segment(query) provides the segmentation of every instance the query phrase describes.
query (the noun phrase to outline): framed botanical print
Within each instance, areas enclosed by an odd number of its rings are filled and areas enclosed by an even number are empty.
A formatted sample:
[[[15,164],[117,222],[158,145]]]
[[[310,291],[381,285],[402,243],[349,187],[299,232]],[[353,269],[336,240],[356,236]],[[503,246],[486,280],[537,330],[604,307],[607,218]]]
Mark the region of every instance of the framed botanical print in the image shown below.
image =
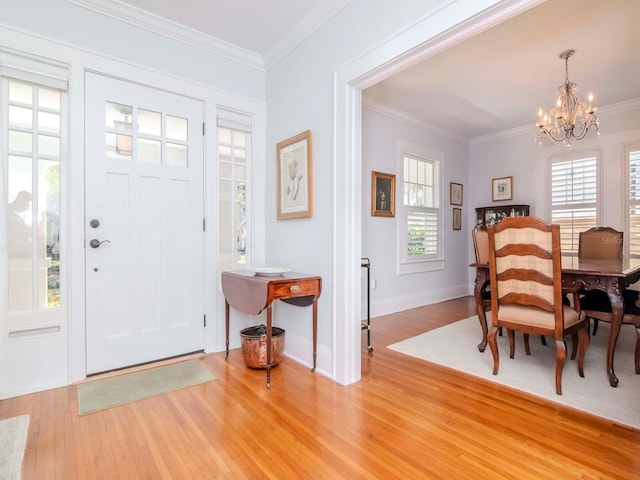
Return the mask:
[[[463,205],[463,185],[458,183],[450,182],[450,205]]]
[[[277,144],[276,149],[277,171],[277,217],[280,220],[309,217],[313,216],[312,166],[312,132],[308,130]]]
[[[492,179],[492,201],[496,201],[511,200],[513,195],[512,191],[513,185],[513,177],[509,176],[510,177],[506,177],[496,178]]]
[[[461,230],[462,218],[462,209],[460,208],[453,208],[453,230]]]

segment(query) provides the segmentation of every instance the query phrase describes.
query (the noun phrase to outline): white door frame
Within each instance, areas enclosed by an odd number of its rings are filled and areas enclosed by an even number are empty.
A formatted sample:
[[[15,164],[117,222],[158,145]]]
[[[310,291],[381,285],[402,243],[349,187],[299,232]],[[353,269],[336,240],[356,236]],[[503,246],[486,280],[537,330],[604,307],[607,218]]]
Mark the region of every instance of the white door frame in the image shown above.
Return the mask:
[[[402,70],[459,42],[523,12],[546,0],[512,0],[498,3],[494,0],[478,0],[474,2],[455,1],[364,55],[358,57],[335,72],[334,81],[334,197],[333,202],[335,223],[333,270],[333,360],[332,377],[341,384],[349,384],[358,381],[361,375],[361,347],[360,314],[361,282],[360,282],[362,186],[361,148],[362,130],[361,124],[362,90]],[[460,18],[472,18],[469,22],[456,26]]]

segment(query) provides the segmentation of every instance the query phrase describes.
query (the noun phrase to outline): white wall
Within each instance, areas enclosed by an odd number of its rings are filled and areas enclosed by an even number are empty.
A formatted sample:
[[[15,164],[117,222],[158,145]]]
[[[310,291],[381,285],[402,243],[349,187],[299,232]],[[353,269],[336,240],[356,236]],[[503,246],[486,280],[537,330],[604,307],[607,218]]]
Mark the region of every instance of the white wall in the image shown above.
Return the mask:
[[[62,385],[84,378],[86,374],[85,354],[84,241],[84,71],[91,70],[188,96],[203,101],[208,132],[215,132],[216,110],[220,106],[244,112],[254,117],[254,134],[253,195],[257,199],[252,214],[254,225],[254,257],[257,262],[264,262],[264,199],[266,108],[264,103],[265,79],[263,70],[212,52],[172,40],[81,8],[62,0],[22,0],[18,2],[3,1],[0,19],[0,49],[56,61],[69,66],[69,119],[68,160],[62,170],[63,182],[67,187],[63,194],[64,215],[67,219],[66,243],[61,255],[65,262],[63,275],[68,288],[63,306],[65,319],[59,323],[60,333],[8,340],[8,318],[5,311],[0,313],[0,398],[12,396]],[[205,311],[211,327],[205,330],[204,346],[206,351],[218,351],[224,348],[224,304],[216,277],[217,227],[216,136],[210,133],[205,139],[205,212],[209,220],[205,240]],[[239,345],[237,332],[243,325],[236,321],[233,337]]]
[[[257,239],[258,248],[264,247],[266,263],[322,275],[324,282],[319,308],[319,343],[318,370],[345,384],[360,379],[360,264],[363,191],[360,134],[360,89],[448,43],[452,43],[470,33],[540,1],[454,0],[355,0],[267,72],[265,90],[263,73],[248,65],[143,31],[60,0],[23,0],[19,2],[4,1],[0,23],[0,45],[55,58],[70,64],[74,90],[82,92],[82,71],[86,67],[152,83],[159,82],[162,87],[206,99],[210,116],[213,105],[220,104],[257,112],[258,129],[262,128],[259,101],[266,99],[269,125],[265,136],[256,135],[257,181],[256,199],[265,198],[264,203],[257,203],[256,222],[264,218],[265,244]],[[275,144],[309,128],[313,133],[314,216],[308,219],[276,221]],[[276,305],[276,322],[287,330],[287,354],[311,364],[311,323],[309,310],[280,303]],[[82,143],[82,100],[71,100],[74,136],[71,146],[74,164],[71,189],[72,218],[71,233],[76,246],[82,245]],[[83,269],[81,253],[77,253],[74,267],[72,318],[70,378],[79,378],[82,372],[76,368],[83,360],[79,344],[83,339]],[[465,175],[445,172],[446,178],[457,181]],[[477,14],[480,20],[456,27]],[[213,209],[215,200],[207,195],[208,208]],[[211,156],[216,146],[208,143],[207,150]],[[220,331],[220,309],[216,310],[218,327]],[[460,280],[457,273],[450,279],[457,284]],[[40,38],[32,39],[30,32],[36,33]]]
[[[468,146],[436,135],[421,127],[407,123],[365,107],[362,122],[362,255],[371,259],[371,277],[376,283],[376,288],[371,290],[371,316],[375,317],[468,294],[468,263],[467,258],[468,240],[467,229],[453,231],[452,226],[452,208],[449,196],[450,182],[463,184],[463,206],[468,204],[466,190],[468,183]],[[406,142],[423,147],[427,151],[442,153],[440,205],[443,211],[443,241],[444,269],[428,272],[399,275],[397,269],[399,235],[398,224],[402,220],[397,215],[392,218],[371,216],[370,204],[371,170],[380,171],[396,175],[397,189],[396,206],[402,203],[402,172],[398,157],[398,142]],[[463,217],[465,228],[467,219]]]
[[[0,0],[0,24],[19,31],[36,33],[39,37],[50,38],[67,45],[80,47],[85,51],[164,72],[251,98],[264,100],[265,94],[264,72],[251,65],[240,63],[222,55],[186,44],[72,4],[64,0]],[[9,46],[22,50],[22,45],[11,42]]]
[[[533,114],[532,124],[515,130],[473,140],[470,147],[469,166],[469,178],[473,180],[465,190],[468,195],[465,208],[466,230],[469,234],[475,223],[475,207],[497,204],[528,204],[532,207],[530,213],[545,220],[549,220],[546,184],[546,157],[566,152],[567,148],[559,145],[537,146],[534,141],[535,131]],[[600,202],[601,224],[621,230],[625,229],[625,188],[626,170],[623,164],[624,144],[640,141],[640,100],[612,106],[604,106],[599,109],[600,135],[575,142],[571,148],[573,152],[600,150],[602,155],[601,164]],[[513,200],[506,202],[491,202],[491,179],[505,176],[513,176]],[[470,272],[469,282],[473,282],[474,272]],[[469,244],[469,259],[473,253]]]
[[[401,0],[390,2],[383,0],[354,0],[290,54],[267,71],[267,104],[269,121],[267,135],[268,166],[267,185],[275,185],[275,144],[309,128],[313,134],[315,216],[309,219],[276,221],[275,194],[266,198],[267,259],[270,264],[286,266],[307,273],[320,274],[323,278],[323,292],[319,302],[319,331],[318,370],[345,384],[360,379],[360,334],[361,294],[360,285],[362,174],[360,159],[360,89],[377,74],[398,59],[406,60],[406,53],[420,47],[444,32],[498,2],[490,0],[481,1]],[[289,354],[310,363],[311,314],[295,307],[277,305],[278,323],[286,329]]]

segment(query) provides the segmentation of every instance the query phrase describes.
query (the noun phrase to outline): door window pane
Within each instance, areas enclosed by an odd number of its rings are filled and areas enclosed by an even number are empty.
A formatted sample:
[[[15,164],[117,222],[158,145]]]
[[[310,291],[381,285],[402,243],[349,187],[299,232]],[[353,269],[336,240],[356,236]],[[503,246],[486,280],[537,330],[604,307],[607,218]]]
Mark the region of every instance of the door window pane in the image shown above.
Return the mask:
[[[220,161],[227,162],[231,162],[231,149],[230,147],[221,145],[220,147],[219,145],[219,157]]]
[[[61,106],[61,92],[44,88],[38,88],[38,106],[44,108],[55,110],[60,110]]]
[[[38,124],[40,130],[52,133],[60,133],[60,115],[58,114],[51,113],[40,111],[38,114]]]
[[[142,109],[138,109],[138,129],[139,133],[149,135],[162,136],[162,130],[161,125],[162,117],[160,113]]]
[[[33,244],[31,178],[31,163],[29,158],[19,157],[10,157],[8,165],[9,189],[7,215],[7,239],[9,286],[8,297],[9,311],[19,311],[31,309],[33,292]]]
[[[187,141],[188,139],[187,130],[188,124],[187,119],[168,115],[166,117],[166,137],[178,140]]]
[[[32,117],[33,113],[32,109],[15,106],[9,106],[9,123],[10,127],[14,127],[25,128],[29,129],[32,128]]]
[[[60,152],[60,139],[56,137],[46,136],[42,135],[38,135],[38,155],[58,156]]]
[[[46,281],[46,285],[40,285],[39,290],[42,292],[46,291],[46,299],[39,297],[40,307],[44,309],[46,301],[46,308],[60,308],[60,302],[60,174],[60,161],[38,160],[38,212],[36,216],[38,222],[37,229],[38,242],[37,251],[39,270],[39,282]],[[46,276],[42,275],[46,271]]]
[[[105,126],[108,128],[113,128],[131,131],[131,124],[132,106],[110,102],[106,102],[105,107],[105,115],[106,113]]]
[[[32,105],[33,101],[33,87],[30,85],[14,81],[9,81],[9,101],[12,102],[22,103]]]
[[[131,160],[132,154],[133,136],[116,134],[107,132],[105,142],[105,154],[106,158],[115,159]]]
[[[32,153],[32,143],[33,135],[29,133],[13,131],[9,131],[9,137],[8,146],[10,151],[17,152]]]

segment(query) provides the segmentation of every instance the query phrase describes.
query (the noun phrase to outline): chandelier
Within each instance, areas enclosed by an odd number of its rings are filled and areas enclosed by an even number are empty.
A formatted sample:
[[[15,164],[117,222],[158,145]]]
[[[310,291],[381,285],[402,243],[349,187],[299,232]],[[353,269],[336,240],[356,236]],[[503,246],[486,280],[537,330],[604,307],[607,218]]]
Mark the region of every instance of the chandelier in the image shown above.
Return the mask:
[[[576,50],[567,50],[559,53],[559,58],[564,59],[566,75],[565,83],[558,87],[556,106],[550,110],[549,115],[540,108],[538,113],[539,119],[536,125],[536,135],[537,143],[541,145],[546,135],[554,141],[571,147],[571,139],[582,140],[593,127],[598,134],[599,124],[596,114],[597,108],[592,105],[593,99],[593,94],[589,92],[588,105],[582,102],[577,95],[577,85],[569,81],[568,68],[568,59],[574,54]]]

